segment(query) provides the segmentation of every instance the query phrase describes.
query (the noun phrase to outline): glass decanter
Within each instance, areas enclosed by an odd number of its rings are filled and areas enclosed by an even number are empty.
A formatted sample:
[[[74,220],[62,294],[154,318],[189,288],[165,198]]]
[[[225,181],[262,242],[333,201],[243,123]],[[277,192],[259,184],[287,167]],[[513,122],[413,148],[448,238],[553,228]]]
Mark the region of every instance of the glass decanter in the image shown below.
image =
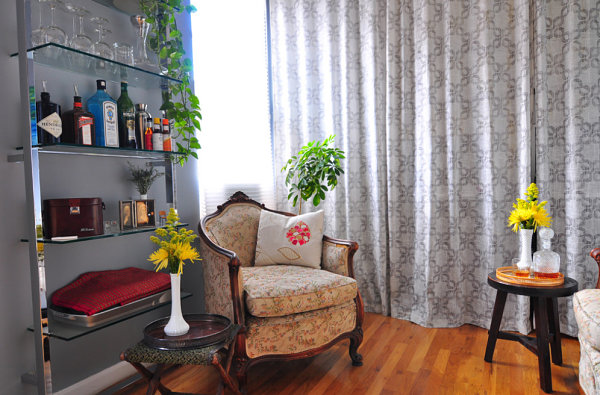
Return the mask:
[[[539,232],[539,236],[541,240],[542,249],[534,253],[533,258],[534,275],[538,278],[559,278],[560,260],[560,255],[551,250],[551,240],[554,235],[554,231],[550,228],[542,228]]]

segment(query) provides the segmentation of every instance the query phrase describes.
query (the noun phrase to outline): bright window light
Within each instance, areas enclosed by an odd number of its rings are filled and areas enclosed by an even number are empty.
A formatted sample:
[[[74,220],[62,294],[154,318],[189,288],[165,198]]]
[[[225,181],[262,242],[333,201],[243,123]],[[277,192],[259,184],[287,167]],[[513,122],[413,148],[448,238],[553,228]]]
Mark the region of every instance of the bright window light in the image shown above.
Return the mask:
[[[241,190],[254,199],[273,207],[273,175],[270,126],[265,19],[265,0],[192,0],[198,11],[192,14],[192,28],[194,64],[195,93],[199,97],[202,115],[202,130],[198,135],[202,148],[199,152],[199,176],[202,215],[213,212],[218,204],[222,204],[234,191]]]

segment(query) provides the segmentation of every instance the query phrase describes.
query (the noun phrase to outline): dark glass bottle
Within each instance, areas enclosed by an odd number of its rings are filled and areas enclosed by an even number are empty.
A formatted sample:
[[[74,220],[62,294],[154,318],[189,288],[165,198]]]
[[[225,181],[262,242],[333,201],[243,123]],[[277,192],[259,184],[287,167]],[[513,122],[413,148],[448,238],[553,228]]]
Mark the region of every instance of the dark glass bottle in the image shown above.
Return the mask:
[[[93,115],[82,108],[82,98],[77,95],[77,90],[75,87],[75,92],[73,109],[63,113],[62,118],[63,133],[62,138],[62,142],[67,143],[86,145],[95,145],[95,121]]]
[[[127,82],[122,81],[121,84],[121,94],[117,101],[118,113],[118,120],[119,142],[120,147],[133,148],[137,148],[135,128],[135,112],[132,100],[129,98],[127,88]]]
[[[46,81],[43,81],[43,92],[41,92],[41,100],[36,102],[37,137],[37,141],[32,141],[33,144],[51,144],[60,142],[60,137],[62,133],[61,117],[61,106],[55,103],[50,101],[50,95],[46,89]]]

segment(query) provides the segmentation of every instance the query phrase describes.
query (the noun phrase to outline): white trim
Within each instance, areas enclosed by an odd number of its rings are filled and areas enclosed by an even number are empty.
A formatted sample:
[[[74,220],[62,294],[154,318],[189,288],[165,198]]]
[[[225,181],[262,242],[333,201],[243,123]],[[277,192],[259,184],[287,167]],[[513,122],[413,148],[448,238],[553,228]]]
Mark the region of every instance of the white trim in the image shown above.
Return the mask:
[[[73,395],[96,394],[113,385],[137,373],[137,371],[129,363],[122,361],[89,377],[70,386],[54,394],[59,395]]]

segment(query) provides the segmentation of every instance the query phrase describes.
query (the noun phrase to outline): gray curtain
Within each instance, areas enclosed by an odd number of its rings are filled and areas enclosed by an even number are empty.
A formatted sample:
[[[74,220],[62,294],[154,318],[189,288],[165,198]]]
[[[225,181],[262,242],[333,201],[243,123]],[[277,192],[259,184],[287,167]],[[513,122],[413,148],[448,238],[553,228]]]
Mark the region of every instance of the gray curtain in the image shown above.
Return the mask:
[[[581,288],[593,288],[596,283],[598,272],[596,263],[588,256],[592,247],[600,247],[600,2],[596,0],[578,1],[538,1],[535,8],[535,74],[535,116],[537,155],[537,175],[540,186],[548,198],[548,206],[554,219],[553,227],[557,235],[553,241],[554,249],[561,255],[561,266],[569,276],[578,280]],[[572,309],[572,298],[561,298],[558,303],[562,313],[560,326],[568,333],[576,333],[577,329]]]
[[[346,151],[345,174],[335,191],[328,194],[324,204],[327,234],[357,240],[361,246],[355,260],[355,271],[367,310],[406,319],[425,326],[448,327],[468,323],[488,327],[496,292],[486,284],[487,274],[518,256],[518,238],[506,225],[512,203],[531,182],[532,60],[546,56],[531,37],[530,20],[538,18],[538,34],[545,25],[546,6],[531,7],[527,1],[431,1],[270,0],[274,111],[273,137],[275,168],[280,169],[288,158],[304,143],[336,133],[336,145]],[[504,314],[503,327],[528,332],[529,303],[525,298],[510,297]],[[282,175],[276,178],[278,208],[290,211]],[[568,262],[567,274],[579,280],[591,278],[584,268]],[[598,94],[597,46],[588,50],[596,59],[595,77],[584,82]],[[596,149],[586,147],[598,174],[598,117],[596,111]],[[541,197],[552,201],[554,188],[542,182]],[[548,106],[539,104],[534,111],[540,123]],[[577,246],[577,257],[583,257],[593,243]],[[588,232],[597,238],[599,229],[597,221]],[[589,22],[588,31],[597,38],[597,26]],[[598,199],[598,183],[593,191],[580,191]],[[566,209],[564,205],[553,208],[553,216]],[[539,131],[537,148],[541,152],[540,139],[549,144]],[[576,330],[570,321],[567,334]]]

